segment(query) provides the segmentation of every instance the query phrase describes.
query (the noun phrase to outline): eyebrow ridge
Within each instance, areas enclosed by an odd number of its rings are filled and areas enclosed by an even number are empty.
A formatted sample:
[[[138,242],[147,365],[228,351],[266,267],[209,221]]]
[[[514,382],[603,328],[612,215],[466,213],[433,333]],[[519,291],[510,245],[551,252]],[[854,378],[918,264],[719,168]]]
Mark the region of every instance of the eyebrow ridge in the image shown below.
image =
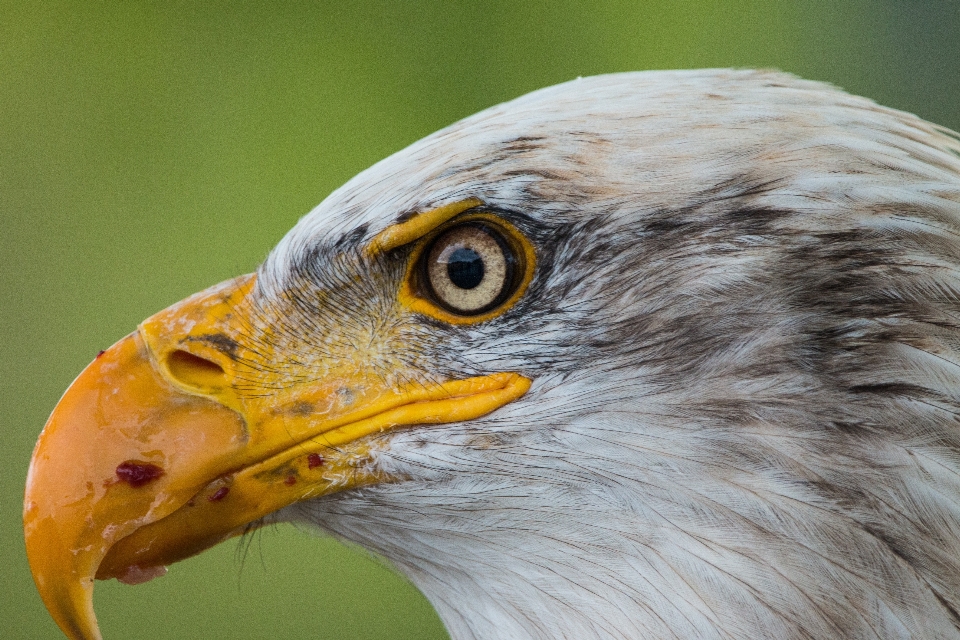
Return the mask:
[[[407,220],[389,226],[374,236],[365,249],[365,253],[370,256],[383,253],[417,240],[460,213],[469,209],[480,206],[484,203],[476,197],[451,203],[432,209],[417,213]]]

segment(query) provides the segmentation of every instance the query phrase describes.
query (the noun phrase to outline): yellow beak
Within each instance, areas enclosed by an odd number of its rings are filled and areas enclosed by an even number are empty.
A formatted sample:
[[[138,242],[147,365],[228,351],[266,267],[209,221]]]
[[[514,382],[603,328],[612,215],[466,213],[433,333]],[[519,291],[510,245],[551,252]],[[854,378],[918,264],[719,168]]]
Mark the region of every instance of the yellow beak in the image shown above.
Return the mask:
[[[196,554],[244,530],[263,517],[291,503],[367,484],[389,480],[368,464],[372,435],[404,425],[445,423],[478,418],[525,394],[531,381],[512,372],[432,384],[390,384],[359,362],[329,363],[316,375],[296,369],[278,353],[266,353],[270,340],[251,346],[241,345],[256,277],[244,276],[196,295],[144,321],[137,331],[98,356],[71,385],[52,414],[36,445],[27,479],[23,523],[28,557],[39,592],[54,619],[69,638],[88,640],[100,638],[92,603],[93,580],[115,577],[132,584],[162,574],[165,565]]]

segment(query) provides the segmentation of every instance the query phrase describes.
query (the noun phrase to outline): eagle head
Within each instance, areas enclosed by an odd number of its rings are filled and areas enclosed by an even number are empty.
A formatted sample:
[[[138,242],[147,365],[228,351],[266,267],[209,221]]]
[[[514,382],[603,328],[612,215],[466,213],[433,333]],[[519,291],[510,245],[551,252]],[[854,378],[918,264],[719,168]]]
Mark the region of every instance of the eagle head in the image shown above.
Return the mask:
[[[70,638],[99,638],[91,597],[94,578],[139,582],[162,574],[165,566],[265,524],[286,521],[307,524],[385,556],[431,600],[454,638],[960,638],[960,144],[953,133],[824,85],[773,72],[712,70],[621,74],[579,79],[486,110],[426,138],[356,176],[298,222],[258,270],[197,294],[147,319],[84,369],[56,407],[36,446],[27,481],[24,520],[28,555],[39,591],[57,623]]]

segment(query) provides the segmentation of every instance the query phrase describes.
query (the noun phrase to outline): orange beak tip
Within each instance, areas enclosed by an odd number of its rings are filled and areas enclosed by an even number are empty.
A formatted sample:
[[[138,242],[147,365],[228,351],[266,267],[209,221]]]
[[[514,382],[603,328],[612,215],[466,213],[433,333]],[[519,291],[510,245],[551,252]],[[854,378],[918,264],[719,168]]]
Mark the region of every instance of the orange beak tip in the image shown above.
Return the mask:
[[[162,377],[140,335],[134,332],[98,356],[75,380],[53,411],[35,447],[26,482],[23,519],[27,555],[37,588],[52,617],[68,637],[83,640],[100,638],[92,603],[94,579],[104,558],[117,542],[141,527],[168,515],[188,500],[206,483],[207,469],[221,460],[219,452],[235,450],[246,428],[239,414],[210,400],[183,394]],[[119,561],[113,576],[128,584],[141,584],[166,573],[162,562],[138,562],[136,557]]]

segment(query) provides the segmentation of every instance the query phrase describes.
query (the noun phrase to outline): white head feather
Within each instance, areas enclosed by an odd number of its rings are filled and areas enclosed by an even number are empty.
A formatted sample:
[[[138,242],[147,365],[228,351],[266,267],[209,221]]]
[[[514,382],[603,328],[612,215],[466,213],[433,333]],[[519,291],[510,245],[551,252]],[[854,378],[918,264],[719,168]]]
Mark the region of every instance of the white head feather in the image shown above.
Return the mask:
[[[463,120],[382,161],[341,187],[295,227],[261,268],[258,291],[268,301],[305,285],[320,287],[336,256],[364,243],[402,215],[475,196],[522,228],[539,251],[537,273],[523,300],[497,320],[461,328],[421,319],[411,332],[432,338],[408,358],[409,375],[427,378],[475,372],[518,371],[535,380],[530,393],[487,417],[461,424],[419,427],[384,435],[371,465],[405,481],[346,492],[286,508],[278,518],[308,522],[386,557],[428,596],[454,638],[960,638],[960,144],[953,135],[917,118],[825,86],[773,72],[715,70],[621,74],[581,79],[531,94]]]

